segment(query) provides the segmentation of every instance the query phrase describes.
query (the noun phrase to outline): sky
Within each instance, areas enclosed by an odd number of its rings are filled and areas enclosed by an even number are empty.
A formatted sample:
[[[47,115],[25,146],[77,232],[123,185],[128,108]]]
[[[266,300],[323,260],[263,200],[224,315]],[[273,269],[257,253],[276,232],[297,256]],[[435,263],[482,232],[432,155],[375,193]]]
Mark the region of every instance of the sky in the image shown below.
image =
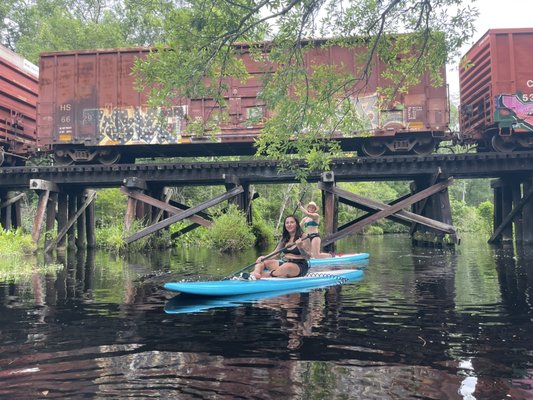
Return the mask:
[[[473,4],[479,11],[479,15],[475,24],[476,28],[476,32],[468,45],[464,46],[459,53],[463,55],[490,29],[521,28],[533,28],[533,0],[476,0]],[[447,78],[450,88],[451,97],[458,96],[458,69],[459,59],[455,59],[453,63],[449,64],[447,70]]]

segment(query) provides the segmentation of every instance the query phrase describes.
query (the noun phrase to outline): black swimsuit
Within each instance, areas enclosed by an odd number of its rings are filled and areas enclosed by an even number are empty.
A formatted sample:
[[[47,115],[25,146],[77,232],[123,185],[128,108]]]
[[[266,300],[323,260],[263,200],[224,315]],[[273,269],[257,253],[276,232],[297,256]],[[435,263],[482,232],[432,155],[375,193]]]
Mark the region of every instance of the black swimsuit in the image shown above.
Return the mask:
[[[307,259],[302,259],[282,258],[280,266],[284,263],[290,262],[296,264],[299,268],[300,271],[297,277],[305,276],[309,269],[309,265]],[[284,249],[281,253],[287,254],[298,255],[302,255],[302,254],[296,245],[292,249]],[[275,270],[271,271],[271,275],[271,276],[275,277],[275,275],[272,275],[272,272],[275,272]]]

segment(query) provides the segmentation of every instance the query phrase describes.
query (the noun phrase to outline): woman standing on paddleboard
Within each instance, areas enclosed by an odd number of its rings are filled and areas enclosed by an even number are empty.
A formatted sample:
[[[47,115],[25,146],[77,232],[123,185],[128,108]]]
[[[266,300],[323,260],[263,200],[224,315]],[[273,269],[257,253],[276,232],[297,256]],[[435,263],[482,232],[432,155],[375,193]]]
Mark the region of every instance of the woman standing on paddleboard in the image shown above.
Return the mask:
[[[300,202],[299,204],[299,208],[305,215],[301,222],[302,225],[311,242],[311,257],[316,258],[328,258],[333,256],[328,253],[323,253],[320,251],[321,245],[321,239],[319,231],[320,220],[320,216],[318,213],[318,206],[314,201],[310,201],[305,208]]]
[[[282,237],[276,248],[275,252],[282,250],[283,255],[282,260],[270,259],[266,259],[262,256],[257,259],[254,271],[249,275],[257,280],[263,277],[293,277],[304,276],[307,272],[309,268],[308,261],[310,248],[308,240],[302,240],[303,232],[297,217],[290,215],[285,218],[283,228]]]

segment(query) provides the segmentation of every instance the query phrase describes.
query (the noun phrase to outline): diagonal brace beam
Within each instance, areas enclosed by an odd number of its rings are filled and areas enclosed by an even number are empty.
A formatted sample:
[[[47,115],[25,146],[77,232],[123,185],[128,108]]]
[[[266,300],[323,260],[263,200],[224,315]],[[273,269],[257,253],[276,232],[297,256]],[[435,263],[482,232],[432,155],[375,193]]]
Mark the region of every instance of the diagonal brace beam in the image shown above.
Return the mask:
[[[168,203],[154,198],[143,193],[141,193],[135,190],[131,190],[123,186],[122,185],[121,191],[128,196],[135,199],[143,202],[150,205],[158,208],[161,210],[166,211],[174,215],[180,214],[183,210],[168,204]],[[209,227],[213,223],[197,215],[193,215],[187,218],[194,222],[202,226]]]
[[[141,230],[132,235],[126,239],[126,243],[131,243],[172,224],[194,215],[198,212],[213,206],[238,195],[244,192],[243,186],[238,186],[233,189],[223,194],[189,209],[181,212],[177,214]]]
[[[320,189],[334,194],[342,198],[347,199],[354,203],[363,205],[364,207],[379,211],[392,207],[417,194],[401,197],[390,204],[386,204],[378,201],[362,197],[337,187],[330,188],[319,182],[319,187]],[[385,217],[389,218],[393,217],[411,224],[413,221],[419,224],[451,234],[455,234],[456,232],[455,228],[451,225],[416,214],[406,210],[401,209],[401,210]],[[348,227],[366,218],[370,214],[368,214],[344,225],[341,229]],[[375,212],[371,210],[370,215],[373,215]]]
[[[322,241],[323,245],[325,246],[334,242],[348,235],[361,229],[365,226],[395,213],[415,203],[440,191],[451,185],[453,182],[453,178],[451,177],[446,180],[438,183],[413,195],[412,196],[397,203],[391,206],[389,206],[350,226],[329,236]]]

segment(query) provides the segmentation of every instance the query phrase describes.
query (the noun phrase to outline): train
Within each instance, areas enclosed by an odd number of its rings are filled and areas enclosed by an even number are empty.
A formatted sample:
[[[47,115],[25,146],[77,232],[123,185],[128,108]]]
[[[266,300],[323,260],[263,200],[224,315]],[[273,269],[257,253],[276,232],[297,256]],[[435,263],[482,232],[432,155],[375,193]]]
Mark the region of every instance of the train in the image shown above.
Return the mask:
[[[223,104],[211,98],[176,98],[169,107],[149,107],[147,94],[135,90],[135,77],[131,72],[135,60],[146,56],[152,48],[107,49],[41,53],[39,67],[40,73],[38,131],[38,145],[40,149],[52,151],[57,164],[65,165],[75,162],[98,162],[106,164],[131,161],[140,157],[173,156],[246,155],[255,154],[254,143],[272,112],[260,97],[265,76],[272,73],[276,67],[263,60],[256,60],[248,44],[235,44],[235,51],[241,58],[250,77],[246,80],[227,79]],[[437,87],[432,86],[429,74],[422,75],[419,83],[411,87],[408,93],[399,93],[386,109],[378,106],[378,87],[390,85],[381,74],[387,67],[382,61],[376,58],[368,80],[357,84],[358,97],[352,99],[359,114],[365,122],[365,136],[346,131],[336,136],[345,151],[356,151],[376,157],[389,152],[414,152],[418,154],[430,154],[439,142],[449,137],[449,106],[444,64],[440,71],[443,84]],[[310,71],[314,65],[330,65],[342,68],[353,74],[364,65],[356,61],[365,48],[348,48],[335,45],[324,46],[324,42],[316,41],[313,47],[305,52],[305,64]],[[199,132],[188,128],[215,116],[222,116],[213,129]]]
[[[18,77],[12,77],[18,83],[12,87],[4,85],[3,97],[18,100],[19,109],[2,100],[0,123],[4,124],[4,138],[0,145],[4,153],[21,160],[33,154],[52,154],[56,165],[68,165],[74,163],[97,163],[108,164],[133,162],[138,158],[249,155],[255,154],[255,140],[272,114],[260,97],[265,74],[272,73],[275,66],[252,57],[250,47],[245,44],[238,44],[237,52],[241,57],[250,77],[246,81],[228,79],[223,106],[211,98],[176,98],[171,105],[164,107],[149,107],[147,93],[137,91],[132,70],[135,60],[145,58],[152,48],[102,49],[41,53],[39,67],[27,73],[23,85]],[[357,98],[352,99],[365,126],[365,132],[342,132],[335,136],[343,150],[362,156],[378,157],[390,154],[432,154],[443,142],[464,145],[474,145],[478,151],[508,152],[533,149],[533,51],[533,28],[518,29],[493,29],[484,34],[464,56],[459,71],[460,104],[459,109],[459,132],[450,130],[450,107],[445,65],[441,69],[442,84],[434,87],[426,74],[420,77],[419,83],[383,106],[378,97],[378,88],[390,84],[381,74],[387,65],[375,57],[368,81],[360,84]],[[365,48],[346,48],[317,41],[305,54],[305,63],[309,69],[322,64],[341,66],[353,74],[360,66],[356,61]],[[224,114],[210,130],[194,130],[194,125]],[[3,81],[10,80],[10,75],[2,74]],[[0,54],[4,66],[6,55]]]
[[[491,29],[481,37],[464,56],[459,72],[460,104],[460,126],[458,142],[477,145],[478,151],[492,151],[508,153],[515,151],[525,151],[533,149],[533,51],[533,28],[523,28],[519,29]]]
[[[0,165],[9,166],[23,165],[34,150],[37,139],[37,120],[36,122],[39,79],[38,67],[0,44]]]

